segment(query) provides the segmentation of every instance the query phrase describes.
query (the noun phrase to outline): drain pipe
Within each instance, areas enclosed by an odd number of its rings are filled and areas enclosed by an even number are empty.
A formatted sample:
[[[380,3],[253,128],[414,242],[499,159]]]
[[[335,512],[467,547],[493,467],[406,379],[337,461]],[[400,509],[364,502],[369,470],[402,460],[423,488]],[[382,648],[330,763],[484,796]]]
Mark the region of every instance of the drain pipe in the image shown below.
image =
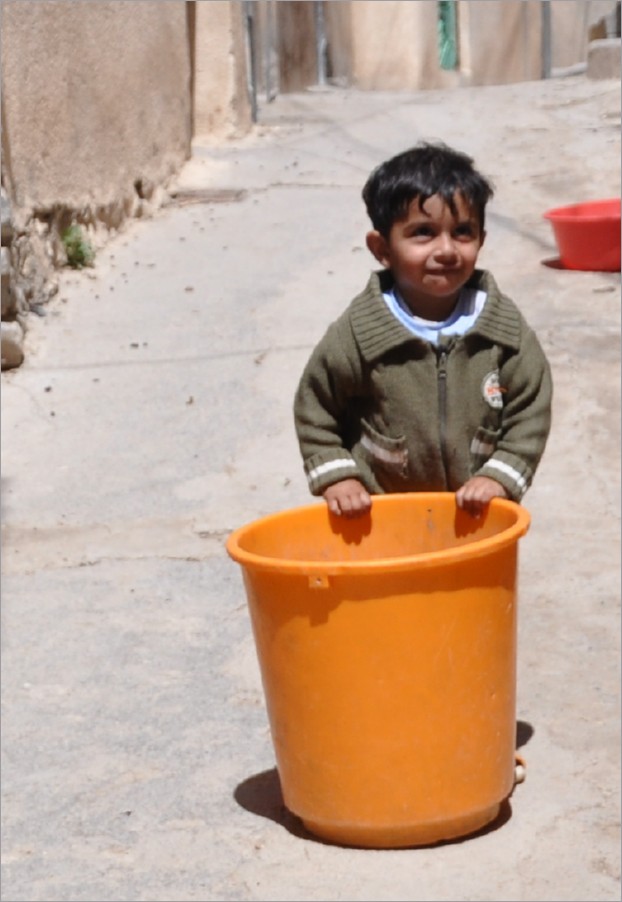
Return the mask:
[[[542,0],[541,5],[541,79],[550,79],[552,74],[551,43],[552,39],[551,16],[551,7],[550,0]]]
[[[255,37],[255,25],[253,15],[253,5],[249,0],[245,0],[244,6],[245,34],[246,75],[247,85],[247,89],[251,110],[252,123],[256,123],[258,118],[257,89],[257,67]]]
[[[317,85],[324,86],[327,82],[326,59],[327,43],[325,29],[323,0],[317,0],[314,3],[315,27],[316,50],[317,72]]]

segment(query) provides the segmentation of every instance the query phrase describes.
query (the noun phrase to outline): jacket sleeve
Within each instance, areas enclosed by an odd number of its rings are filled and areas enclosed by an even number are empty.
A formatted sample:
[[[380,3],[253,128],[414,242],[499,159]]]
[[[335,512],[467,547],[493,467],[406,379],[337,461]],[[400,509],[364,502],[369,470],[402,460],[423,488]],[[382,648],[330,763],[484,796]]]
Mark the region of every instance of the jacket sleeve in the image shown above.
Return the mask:
[[[500,367],[500,378],[504,402],[501,433],[494,453],[478,471],[475,475],[491,477],[504,486],[512,499],[519,502],[531,484],[547,442],[551,426],[551,415],[553,387],[550,366],[535,333],[527,324],[523,322],[523,332],[520,350],[511,355]]]
[[[363,377],[361,361],[348,319],[343,316],[331,325],[312,353],[300,379],[294,399],[294,420],[299,446],[311,494],[320,495],[330,485],[347,478],[363,478],[355,461],[346,446],[346,436],[348,412],[360,394]]]

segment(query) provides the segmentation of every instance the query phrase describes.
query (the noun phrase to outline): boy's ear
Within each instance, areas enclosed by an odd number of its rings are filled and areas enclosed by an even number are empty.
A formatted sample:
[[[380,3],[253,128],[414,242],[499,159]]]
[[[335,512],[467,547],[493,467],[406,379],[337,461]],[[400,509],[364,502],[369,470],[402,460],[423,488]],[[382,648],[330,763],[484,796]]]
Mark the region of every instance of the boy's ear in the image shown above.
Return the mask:
[[[480,238],[480,249],[483,245],[487,234],[485,230],[484,229],[481,233]]]
[[[377,230],[372,230],[366,234],[366,244],[368,249],[379,263],[386,268],[390,268],[390,256],[388,244],[385,238]]]

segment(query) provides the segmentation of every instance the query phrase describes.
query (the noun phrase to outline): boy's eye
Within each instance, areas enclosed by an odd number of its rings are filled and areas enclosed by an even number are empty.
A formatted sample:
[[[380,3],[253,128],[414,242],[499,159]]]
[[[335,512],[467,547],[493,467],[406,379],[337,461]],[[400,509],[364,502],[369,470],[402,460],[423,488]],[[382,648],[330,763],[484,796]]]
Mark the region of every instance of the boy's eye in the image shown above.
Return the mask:
[[[414,227],[411,233],[413,237],[428,237],[432,236],[433,232],[432,228],[429,225],[424,224]]]
[[[464,237],[471,238],[475,237],[476,231],[475,226],[471,222],[467,223],[463,223],[457,226],[455,233],[458,237]]]

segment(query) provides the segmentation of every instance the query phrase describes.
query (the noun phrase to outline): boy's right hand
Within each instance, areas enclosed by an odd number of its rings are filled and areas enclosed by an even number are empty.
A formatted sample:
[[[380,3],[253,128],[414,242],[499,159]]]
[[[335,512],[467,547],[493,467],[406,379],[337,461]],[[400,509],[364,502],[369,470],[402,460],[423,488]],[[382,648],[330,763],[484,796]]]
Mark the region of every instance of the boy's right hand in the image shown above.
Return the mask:
[[[371,497],[361,482],[356,479],[345,479],[330,486],[323,492],[323,496],[331,512],[336,515],[350,518],[365,515],[371,508]]]

